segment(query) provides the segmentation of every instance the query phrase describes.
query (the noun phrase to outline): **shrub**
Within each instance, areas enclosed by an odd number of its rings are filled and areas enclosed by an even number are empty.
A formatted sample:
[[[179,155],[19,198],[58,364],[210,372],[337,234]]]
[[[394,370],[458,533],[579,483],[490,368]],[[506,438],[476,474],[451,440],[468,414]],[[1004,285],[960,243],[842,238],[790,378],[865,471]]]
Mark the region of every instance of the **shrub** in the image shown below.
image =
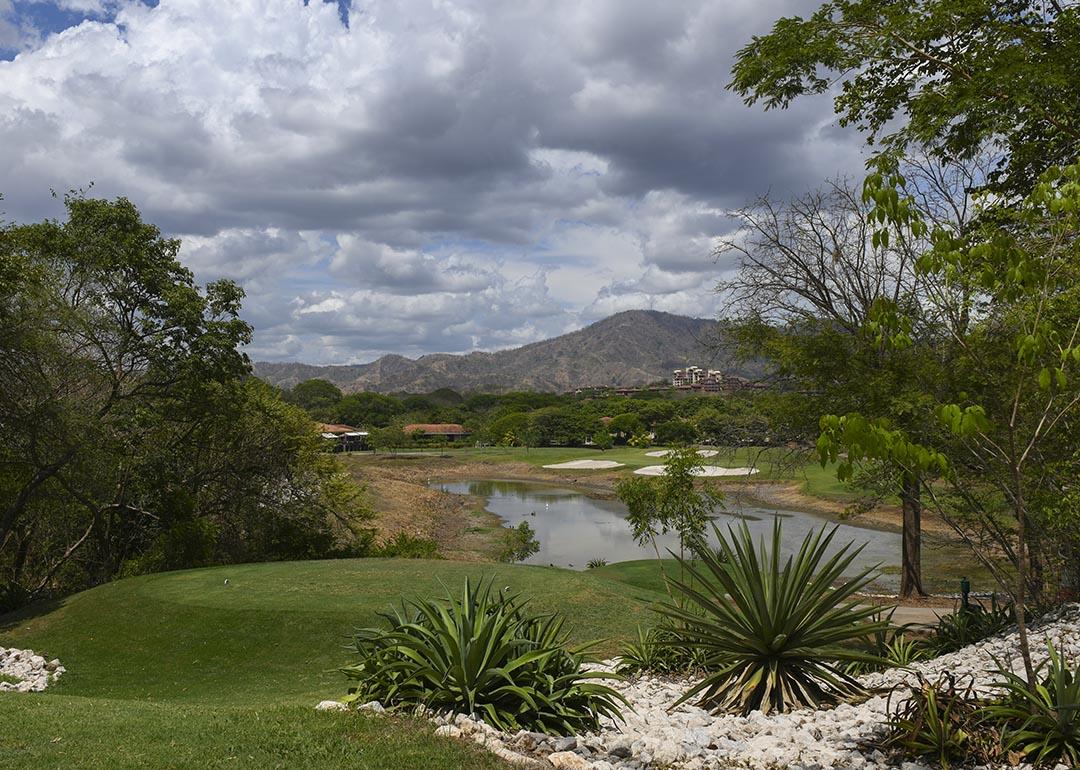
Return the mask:
[[[695,561],[679,560],[691,581],[669,580],[670,584],[686,601],[687,607],[665,606],[659,610],[677,622],[683,644],[702,650],[710,673],[681,697],[679,704],[699,696],[698,705],[714,710],[744,713],[759,710],[768,713],[824,704],[867,695],[861,685],[841,668],[844,663],[876,660],[872,655],[844,646],[886,627],[885,621],[873,619],[880,609],[861,606],[851,597],[869,582],[869,569],[848,580],[841,577],[861,550],[848,543],[831,557],[826,555],[837,530],[809,532],[796,555],[785,560],[781,552],[782,521],[775,519],[771,542],[761,541],[759,553],[744,521],[725,538],[714,525],[719,546],[716,550],[700,548]]]
[[[348,702],[378,700],[389,708],[419,707],[475,715],[502,731],[531,730],[552,734],[571,734],[598,729],[600,717],[620,718],[620,704],[627,703],[619,693],[594,679],[612,678],[611,674],[581,671],[586,653],[567,649],[563,621],[555,615],[532,615],[517,597],[492,590],[490,584],[466,582],[460,598],[449,595],[439,601],[414,599],[384,616],[389,628],[358,630],[353,644],[359,660],[342,671],[355,683],[349,690]]]
[[[540,544],[535,536],[535,532],[528,522],[523,521],[519,523],[517,527],[510,528],[505,531],[504,540],[499,556],[499,561],[510,563],[520,562],[539,552]]]
[[[620,653],[620,662],[617,670],[621,674],[657,673],[662,674],[683,674],[704,669],[706,664],[704,652],[700,648],[689,647],[684,644],[682,635],[669,619],[665,619],[661,624],[645,630],[639,626],[637,630],[637,639],[624,645]]]
[[[936,656],[956,651],[1006,630],[1014,621],[1012,604],[999,604],[993,597],[989,609],[977,602],[961,608],[952,613],[941,616],[928,645]]]
[[[952,674],[945,674],[939,679],[932,683],[920,676],[918,683],[901,699],[899,709],[889,708],[888,734],[878,745],[882,750],[893,751],[910,758],[932,758],[945,770],[954,762],[992,764],[1003,754],[999,733],[984,718],[984,702],[975,696],[973,679],[963,687]]]
[[[588,569],[594,569],[607,566],[608,563],[606,559],[597,557],[599,558],[594,558],[588,561],[587,566]]]
[[[875,661],[857,661],[850,663],[846,668],[847,674],[860,675],[873,671],[878,671],[890,668],[902,668],[930,657],[930,651],[918,641],[907,636],[910,625],[892,626],[892,610],[883,619],[888,623],[887,627],[868,634],[863,641],[863,648]]]
[[[1058,653],[1053,644],[1048,642],[1048,658],[1037,673],[1042,678],[1030,687],[1027,681],[999,664],[1000,685],[1006,695],[1001,702],[990,705],[987,710],[988,718],[1005,722],[1005,744],[1008,749],[1017,751],[1034,764],[1051,764],[1060,762],[1080,768],[1080,664],[1074,669],[1070,669],[1066,660]]]
[[[371,550],[371,555],[377,557],[416,559],[436,559],[441,558],[438,552],[438,544],[432,539],[413,536],[400,530],[391,538]]]

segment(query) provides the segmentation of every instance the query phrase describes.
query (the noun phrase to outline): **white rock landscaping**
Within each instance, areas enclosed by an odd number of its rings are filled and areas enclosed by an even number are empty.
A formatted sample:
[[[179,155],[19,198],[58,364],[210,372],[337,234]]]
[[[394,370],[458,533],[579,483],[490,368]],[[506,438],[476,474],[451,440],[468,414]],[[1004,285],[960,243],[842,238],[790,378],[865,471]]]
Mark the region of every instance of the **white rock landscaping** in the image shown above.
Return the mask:
[[[715,716],[690,704],[670,709],[685,690],[687,682],[664,677],[644,676],[612,685],[630,701],[632,708],[624,710],[625,722],[617,724],[605,720],[600,733],[560,738],[524,731],[509,735],[461,714],[434,716],[438,735],[471,739],[520,766],[582,770],[700,770],[737,767],[749,770],[871,770],[893,766],[906,770],[924,770],[922,765],[910,762],[891,764],[889,758],[866,746],[884,733],[888,702],[885,693],[858,704],[768,716],[755,712],[748,716]],[[1021,672],[1016,633],[1008,633],[911,667],[866,675],[861,682],[875,690],[914,683],[918,672],[932,681],[945,671],[962,678],[973,677],[978,688],[986,692],[994,680],[995,658]],[[1047,639],[1074,665],[1080,658],[1080,604],[1070,604],[1042,619],[1030,629],[1032,651],[1036,666],[1045,659]],[[593,668],[610,670],[613,661]]]
[[[0,681],[0,692],[39,692],[44,690],[66,671],[58,659],[48,660],[36,654],[31,650],[23,650],[12,648],[0,648],[0,675],[17,680],[16,682]]]

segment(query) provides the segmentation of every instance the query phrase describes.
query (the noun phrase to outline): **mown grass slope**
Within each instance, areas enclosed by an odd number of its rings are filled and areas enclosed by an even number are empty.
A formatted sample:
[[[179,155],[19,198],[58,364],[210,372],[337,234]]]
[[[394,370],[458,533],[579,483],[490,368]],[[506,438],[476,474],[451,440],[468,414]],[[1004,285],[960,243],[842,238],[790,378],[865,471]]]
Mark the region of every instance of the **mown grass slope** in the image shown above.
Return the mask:
[[[90,767],[487,768],[504,767],[500,762],[468,745],[432,737],[430,726],[405,720],[313,711],[316,701],[344,694],[345,682],[335,669],[349,660],[345,644],[353,627],[378,623],[377,613],[406,595],[434,595],[461,586],[466,577],[488,578],[532,598],[535,608],[565,612],[577,642],[607,638],[600,651],[614,652],[618,639],[630,638],[638,621],[650,622],[646,606],[657,594],[590,574],[545,568],[422,561],[368,559],[229,566],[160,574],[113,582],[53,604],[0,618],[0,646],[29,648],[62,660],[70,672],[44,694],[0,694],[0,768]]]

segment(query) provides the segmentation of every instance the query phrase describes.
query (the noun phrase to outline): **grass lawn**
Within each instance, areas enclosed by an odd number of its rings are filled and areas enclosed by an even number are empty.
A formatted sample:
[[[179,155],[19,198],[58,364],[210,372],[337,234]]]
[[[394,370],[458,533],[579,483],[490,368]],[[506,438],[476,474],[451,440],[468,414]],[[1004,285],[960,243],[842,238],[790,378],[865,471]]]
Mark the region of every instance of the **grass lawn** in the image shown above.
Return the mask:
[[[760,471],[752,477],[756,480],[768,479],[800,482],[803,491],[810,495],[834,500],[849,501],[856,497],[856,489],[836,479],[835,468],[831,466],[823,468],[814,458],[793,453],[788,449],[748,447],[744,448],[721,448],[717,456],[705,459],[706,463],[729,467],[755,467]],[[664,463],[663,457],[650,457],[646,453],[663,448],[640,449],[626,446],[619,446],[603,452],[593,448],[544,447],[540,448],[506,447],[459,448],[400,451],[400,455],[423,456],[449,456],[460,462],[524,462],[538,467],[580,459],[603,459],[623,463],[626,467],[616,470],[628,475],[637,468]],[[587,478],[590,473],[605,474],[612,470],[598,470],[574,469],[573,474],[579,478]],[[727,477],[725,481],[737,481],[738,477]]]
[[[0,693],[0,768],[201,768],[205,767],[358,768],[505,768],[502,762],[472,746],[431,736],[431,726],[405,720],[313,711],[316,701],[345,694],[345,682],[335,669],[349,660],[344,646],[353,627],[378,623],[376,614],[404,595],[441,593],[442,586],[459,587],[466,577],[488,576],[532,598],[537,609],[564,611],[577,642],[610,637],[599,651],[611,654],[649,614],[645,607],[660,596],[647,589],[628,587],[599,575],[546,568],[429,561],[367,559],[229,566],[160,574],[118,581],[78,594],[52,606],[32,608],[0,618],[0,646],[31,648],[49,658],[59,657],[69,672],[42,694]]]

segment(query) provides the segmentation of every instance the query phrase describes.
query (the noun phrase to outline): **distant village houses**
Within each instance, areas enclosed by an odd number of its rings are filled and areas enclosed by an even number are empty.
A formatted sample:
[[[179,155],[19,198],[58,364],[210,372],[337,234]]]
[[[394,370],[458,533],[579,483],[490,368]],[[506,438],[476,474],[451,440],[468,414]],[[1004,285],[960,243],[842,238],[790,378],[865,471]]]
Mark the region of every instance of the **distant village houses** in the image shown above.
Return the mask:
[[[463,440],[470,434],[461,424],[409,424],[402,429],[405,435],[421,441],[426,440],[451,442]]]

